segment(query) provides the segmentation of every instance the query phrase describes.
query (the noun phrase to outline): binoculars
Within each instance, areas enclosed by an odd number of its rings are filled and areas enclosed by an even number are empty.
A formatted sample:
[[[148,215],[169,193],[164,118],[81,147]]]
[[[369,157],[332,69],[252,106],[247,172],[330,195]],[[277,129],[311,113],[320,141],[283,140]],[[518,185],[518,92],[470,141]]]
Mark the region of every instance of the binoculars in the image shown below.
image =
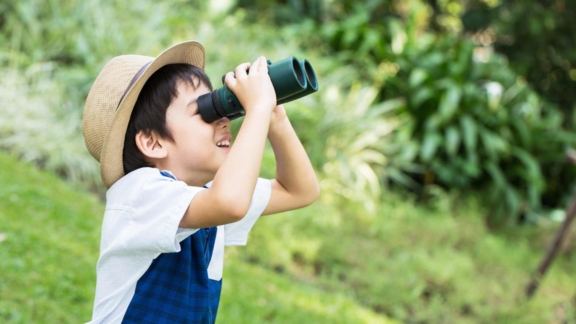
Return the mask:
[[[277,97],[277,104],[283,104],[300,98],[315,92],[318,90],[318,82],[314,71],[311,64],[305,59],[300,61],[293,56],[274,63],[268,60],[268,72]],[[220,118],[227,117],[231,120],[245,115],[245,111],[237,98],[231,90],[224,84],[224,86],[211,92],[198,97],[197,101],[199,112],[205,122],[210,123]],[[224,83],[224,76],[221,81]]]

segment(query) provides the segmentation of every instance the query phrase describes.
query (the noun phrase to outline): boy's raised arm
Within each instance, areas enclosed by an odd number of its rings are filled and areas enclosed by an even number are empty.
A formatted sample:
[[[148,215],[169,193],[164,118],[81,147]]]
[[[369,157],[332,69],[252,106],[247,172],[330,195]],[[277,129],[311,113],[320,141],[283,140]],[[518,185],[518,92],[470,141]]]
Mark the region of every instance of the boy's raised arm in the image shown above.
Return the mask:
[[[309,205],[317,199],[320,191],[318,181],[310,161],[290,122],[282,105],[275,107],[272,116],[268,136],[274,152],[277,164],[276,179],[272,180],[272,192],[270,201],[263,214],[272,214],[303,207]]]
[[[272,111],[276,102],[275,92],[269,77],[267,65],[265,58],[261,57],[251,66],[247,63],[240,65],[235,69],[235,79],[230,71],[226,76],[226,84],[236,95],[246,110],[246,114],[236,139],[223,163],[215,175],[211,188],[200,192],[193,199],[180,224],[184,228],[202,228],[231,223],[239,220],[245,216],[249,208],[259,174]],[[250,67],[249,75],[245,70]]]

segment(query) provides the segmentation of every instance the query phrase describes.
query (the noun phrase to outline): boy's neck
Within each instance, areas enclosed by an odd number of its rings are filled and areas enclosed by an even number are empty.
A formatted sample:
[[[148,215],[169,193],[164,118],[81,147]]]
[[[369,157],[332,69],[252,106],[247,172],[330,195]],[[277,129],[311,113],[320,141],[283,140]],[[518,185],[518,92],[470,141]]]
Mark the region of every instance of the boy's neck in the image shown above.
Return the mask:
[[[156,169],[170,171],[174,175],[177,180],[185,182],[188,186],[202,187],[214,179],[214,175],[211,175],[204,172],[193,172],[181,170],[177,168],[166,163],[162,160],[163,161],[156,161],[155,165]]]

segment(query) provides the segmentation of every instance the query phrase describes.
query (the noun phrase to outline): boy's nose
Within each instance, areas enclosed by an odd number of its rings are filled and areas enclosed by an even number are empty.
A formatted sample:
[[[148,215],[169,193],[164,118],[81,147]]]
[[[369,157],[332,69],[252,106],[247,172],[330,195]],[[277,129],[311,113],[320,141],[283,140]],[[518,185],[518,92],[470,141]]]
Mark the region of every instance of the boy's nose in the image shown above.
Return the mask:
[[[224,128],[229,127],[231,122],[229,118],[225,117],[216,120],[216,126],[218,127],[222,127]]]

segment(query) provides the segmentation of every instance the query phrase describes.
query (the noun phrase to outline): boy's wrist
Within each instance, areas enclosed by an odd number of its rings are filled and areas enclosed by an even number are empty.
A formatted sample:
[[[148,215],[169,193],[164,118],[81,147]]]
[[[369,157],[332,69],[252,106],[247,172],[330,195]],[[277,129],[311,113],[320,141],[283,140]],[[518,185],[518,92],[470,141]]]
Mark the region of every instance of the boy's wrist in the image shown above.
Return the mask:
[[[242,125],[251,128],[255,127],[260,128],[266,128],[265,132],[267,133],[269,130],[271,118],[270,114],[262,110],[255,110],[257,109],[247,112],[242,121]]]
[[[255,105],[249,108],[250,109],[245,109],[245,115],[248,116],[254,115],[267,116],[269,119],[272,112],[270,108],[265,105],[259,104],[261,105]]]
[[[292,126],[288,118],[286,117],[279,120],[276,120],[272,119],[270,123],[268,134],[268,138],[271,140],[280,136],[291,130],[292,130]]]

